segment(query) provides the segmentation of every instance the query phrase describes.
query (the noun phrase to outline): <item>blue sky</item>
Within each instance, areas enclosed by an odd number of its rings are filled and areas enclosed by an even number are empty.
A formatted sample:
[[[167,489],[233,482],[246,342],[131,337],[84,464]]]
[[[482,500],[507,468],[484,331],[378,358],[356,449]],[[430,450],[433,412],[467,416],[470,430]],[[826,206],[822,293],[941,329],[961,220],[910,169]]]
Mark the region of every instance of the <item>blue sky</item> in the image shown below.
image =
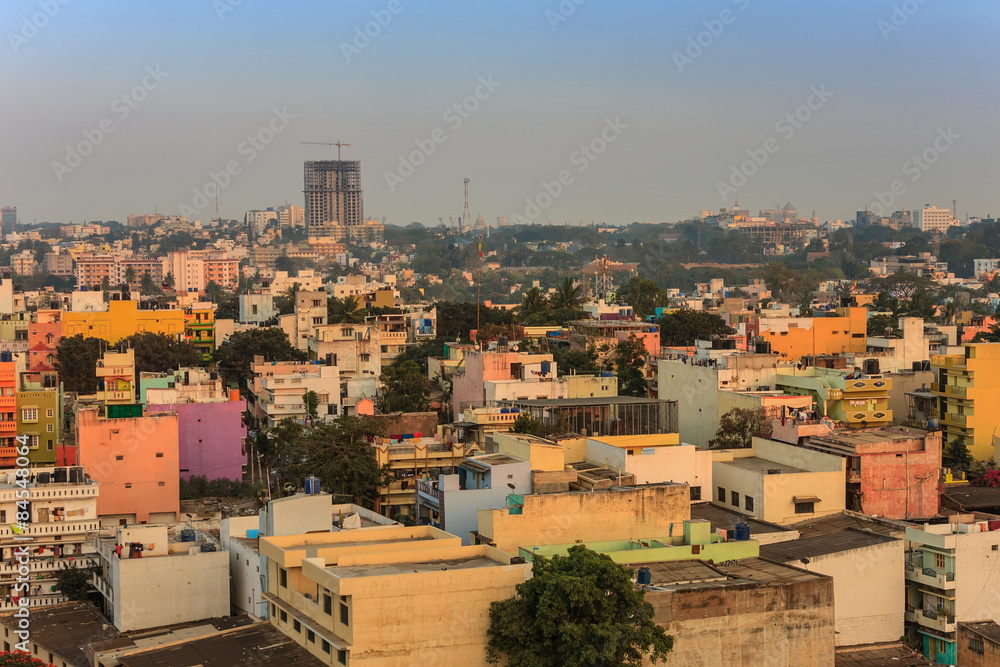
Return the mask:
[[[154,3],[7,0],[0,5],[0,82],[0,205],[17,205],[22,221],[123,220],[130,213],[179,213],[183,204],[204,220],[215,214],[196,197],[229,162],[238,168],[219,192],[220,213],[240,218],[247,209],[302,202],[302,161],[335,157],[337,150],[300,141],[349,141],[343,155],[362,160],[366,216],[433,224],[462,214],[462,178],[469,177],[472,214],[578,222],[672,221],[731,204],[733,189],[751,211],[790,201],[824,219],[847,218],[901,181],[891,207],[949,206],[958,198],[960,215],[1000,214],[992,193],[1000,126],[996,123],[998,52],[993,46],[1000,10],[996,2],[846,0],[830,3],[755,0],[661,3],[604,0],[523,2],[288,2],[188,0]],[[373,20],[372,11],[390,19],[367,44],[353,40]],[[926,150],[934,162],[914,173],[905,163]],[[264,129],[262,150],[239,150]],[[66,149],[81,145],[88,154],[75,161]],[[467,98],[474,111],[447,111]],[[828,94],[805,109],[814,89]],[[805,122],[778,122],[798,110]],[[933,144],[950,127],[950,142]],[[589,144],[602,153],[580,153]]]

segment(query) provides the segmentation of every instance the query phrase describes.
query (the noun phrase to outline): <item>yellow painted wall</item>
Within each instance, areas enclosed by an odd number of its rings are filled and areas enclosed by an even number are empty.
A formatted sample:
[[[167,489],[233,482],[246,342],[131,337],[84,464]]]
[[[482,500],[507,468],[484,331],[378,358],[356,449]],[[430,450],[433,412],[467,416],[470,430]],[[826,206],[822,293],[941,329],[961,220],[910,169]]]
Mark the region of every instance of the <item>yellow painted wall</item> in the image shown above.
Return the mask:
[[[79,334],[89,337],[101,338],[111,343],[115,343],[138,332],[151,332],[172,335],[184,334],[185,328],[184,312],[180,310],[138,310],[136,301],[110,301],[108,312],[68,312],[63,315],[63,337]]]
[[[564,448],[557,444],[530,437],[517,437],[521,434],[496,432],[493,437],[497,443],[499,452],[518,459],[530,461],[532,470],[549,471],[563,471],[566,463],[566,454]]]
[[[638,487],[614,491],[574,492],[525,496],[521,514],[512,514],[507,508],[478,510],[480,535],[490,539],[495,547],[506,553],[516,555],[518,547],[526,545],[543,545],[573,543],[577,540],[590,541],[608,541],[633,538],[644,535],[669,535],[672,524],[675,531],[681,531],[683,521],[690,518],[690,492],[687,484]]]
[[[994,343],[967,344],[962,355],[931,355],[931,365],[935,380],[930,389],[944,402],[944,410],[937,415],[943,432],[945,452],[956,438],[963,438],[974,460],[985,460],[994,456],[993,434],[1000,429],[1000,344]]]

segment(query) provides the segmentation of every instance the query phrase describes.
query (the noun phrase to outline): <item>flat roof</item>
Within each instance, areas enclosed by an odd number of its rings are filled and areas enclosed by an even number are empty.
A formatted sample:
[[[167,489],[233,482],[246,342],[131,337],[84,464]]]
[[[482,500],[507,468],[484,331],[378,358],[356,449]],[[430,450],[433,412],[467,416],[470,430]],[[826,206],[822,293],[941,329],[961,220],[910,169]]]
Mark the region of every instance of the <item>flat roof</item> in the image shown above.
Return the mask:
[[[802,538],[806,538],[824,535],[834,535],[849,529],[856,529],[875,533],[881,535],[895,537],[903,537],[906,527],[916,525],[912,523],[903,521],[873,518],[847,511],[843,511],[838,513],[811,519],[790,525],[789,529],[797,530]]]
[[[958,623],[963,627],[996,643],[1000,644],[1000,625],[990,619],[985,621],[965,622]]]
[[[706,501],[701,503],[695,503],[691,505],[691,518],[708,520],[713,528],[720,528],[734,531],[736,522],[745,522],[749,524],[751,529],[751,537],[755,534],[765,533],[792,532],[790,528],[758,520],[753,517],[744,515]]]
[[[331,566],[326,569],[339,578],[343,579],[376,576],[388,576],[462,569],[473,569],[502,566],[502,563],[483,556],[477,556],[468,558],[393,563],[351,566]]]
[[[835,650],[835,667],[921,667],[935,664],[926,660],[922,654],[899,642],[892,643],[839,647]]]
[[[206,637],[147,651],[131,656],[117,658],[124,667],[189,667],[194,664],[203,667],[228,667],[238,664],[266,664],[272,667],[321,667],[325,664],[269,623],[259,623],[248,627],[223,634]]]
[[[809,471],[786,465],[753,456],[751,457],[734,457],[732,461],[718,462],[727,465],[731,465],[741,469],[761,472],[776,471],[778,472],[769,474],[786,474],[805,473]]]
[[[962,487],[955,487],[947,488],[942,494],[964,509],[989,508],[1000,507],[1000,488],[984,487],[960,486]]]
[[[30,607],[30,625],[32,641],[61,656],[77,666],[89,664],[82,648],[92,642],[120,638],[120,634],[110,621],[101,614],[94,605],[88,602],[71,602],[43,607]],[[12,612],[0,616],[0,624],[13,629],[18,629],[18,620]]]
[[[778,584],[795,583],[825,578],[826,575],[806,571],[795,567],[755,557],[738,560],[735,565],[710,564],[701,560],[690,560],[686,561],[631,563],[625,566],[635,569],[646,567],[650,569],[651,583],[654,589],[673,590],[681,590],[768,583]]]
[[[676,400],[655,399],[642,397],[614,396],[607,397],[579,398],[511,400],[504,400],[500,402],[521,406],[534,407],[582,407],[596,405],[642,404],[663,404],[676,403]]]
[[[836,533],[804,538],[760,546],[760,556],[779,562],[797,562],[803,559],[854,550],[898,540],[891,537],[853,528]]]
[[[856,445],[863,444],[871,444],[890,441],[906,440],[916,438],[922,438],[928,434],[928,430],[900,425],[875,429],[854,431],[850,430],[842,430],[832,431],[826,435],[812,437],[813,441],[822,442],[827,441],[836,443]]]
[[[331,541],[319,543],[308,543],[281,545],[276,545],[284,551],[306,550],[306,558],[317,558],[319,549],[340,548],[349,548],[354,547],[428,541],[436,539],[433,535],[406,536],[402,535],[394,538],[375,540]],[[352,531],[343,530],[330,534],[335,535],[351,534]],[[372,534],[367,532],[364,534]]]

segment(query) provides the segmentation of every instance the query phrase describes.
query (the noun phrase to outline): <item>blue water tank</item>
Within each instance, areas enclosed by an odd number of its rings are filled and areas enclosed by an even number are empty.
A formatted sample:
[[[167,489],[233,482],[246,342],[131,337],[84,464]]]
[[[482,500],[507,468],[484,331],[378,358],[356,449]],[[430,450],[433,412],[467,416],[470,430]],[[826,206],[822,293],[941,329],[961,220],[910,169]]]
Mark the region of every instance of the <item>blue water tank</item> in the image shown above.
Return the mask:
[[[503,414],[508,414],[510,413],[510,409],[506,407],[502,407],[500,410],[500,413]]]
[[[180,534],[180,538],[181,542],[191,542],[195,541],[196,535],[196,531],[193,529],[182,529]]]
[[[600,377],[613,377],[613,373],[610,371],[601,371],[600,373]]]
[[[637,583],[640,585],[649,585],[651,582],[651,570],[647,567],[642,567],[638,569],[637,578]]]
[[[737,541],[746,541],[750,540],[750,526],[748,522],[737,522],[735,525],[735,533]]]
[[[551,369],[551,365],[549,361],[542,361],[541,364],[541,372],[545,374],[546,374],[550,373]]]
[[[250,539],[255,539],[259,537],[259,529],[248,529],[247,532],[247,538]]]
[[[932,417],[928,419],[928,430],[934,430],[939,428],[939,422],[938,418]]]
[[[319,478],[312,476],[305,478],[305,493],[308,495],[317,495],[321,493],[320,482]]]

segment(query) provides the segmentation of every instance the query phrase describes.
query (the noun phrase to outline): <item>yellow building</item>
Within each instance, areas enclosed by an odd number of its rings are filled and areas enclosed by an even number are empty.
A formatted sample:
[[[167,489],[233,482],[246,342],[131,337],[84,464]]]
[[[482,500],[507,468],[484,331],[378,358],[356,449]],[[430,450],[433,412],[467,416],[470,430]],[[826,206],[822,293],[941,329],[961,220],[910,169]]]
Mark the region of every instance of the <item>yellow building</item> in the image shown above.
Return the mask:
[[[130,405],[136,403],[134,349],[130,348],[124,352],[115,352],[107,351],[97,363],[96,374],[98,378],[98,389],[97,396],[106,405]]]
[[[199,352],[203,361],[209,362],[213,360],[213,355],[215,348],[215,305],[211,303],[200,302],[191,305],[184,313],[185,325],[185,337]]]
[[[138,309],[138,302],[127,300],[110,301],[106,312],[66,312],[63,317],[63,337],[81,334],[87,337],[101,338],[111,343],[115,343],[124,338],[140,332],[150,332],[176,336],[183,335],[185,331],[185,319],[183,310],[155,309]]]
[[[422,664],[461,667],[486,664],[485,651],[490,603],[512,597],[516,585],[527,580],[529,564],[511,564],[509,556],[485,545],[461,547],[461,539],[430,526],[393,526],[325,533],[260,538],[260,553],[268,559],[268,586],[264,597],[270,606],[270,621],[325,664],[373,667]]]
[[[865,353],[867,346],[867,308],[863,307],[838,308],[834,317],[778,318],[763,317],[758,319],[760,337],[770,343],[772,351],[783,358],[797,361],[804,356],[831,354]]]
[[[993,343],[965,344],[963,353],[955,355],[931,355],[931,368],[936,380],[931,386],[931,390],[938,398],[937,410],[932,410],[931,416],[937,418],[944,431],[943,438],[945,450],[957,439],[963,440],[975,460],[985,460],[994,456],[994,436],[1000,424],[1000,344]]]
[[[858,373],[855,378],[848,371],[815,367],[808,367],[801,370],[794,368],[784,370],[776,376],[776,387],[788,394],[812,396],[820,414],[853,427],[872,427],[889,425],[893,420],[893,411],[888,408],[889,398],[893,380],[889,377],[878,374],[871,375]]]

